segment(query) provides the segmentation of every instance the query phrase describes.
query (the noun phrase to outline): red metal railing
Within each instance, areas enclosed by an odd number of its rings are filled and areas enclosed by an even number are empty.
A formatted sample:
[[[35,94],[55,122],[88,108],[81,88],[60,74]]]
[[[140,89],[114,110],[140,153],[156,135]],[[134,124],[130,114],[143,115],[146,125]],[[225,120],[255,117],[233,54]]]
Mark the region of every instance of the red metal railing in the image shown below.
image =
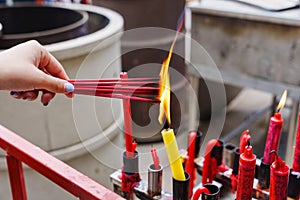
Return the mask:
[[[26,164],[34,170],[46,177],[81,200],[95,200],[106,199],[121,200],[123,198],[79,172],[49,154],[11,131],[0,125],[0,147],[8,153],[6,157],[11,188],[12,192],[13,200],[27,200],[22,163]]]

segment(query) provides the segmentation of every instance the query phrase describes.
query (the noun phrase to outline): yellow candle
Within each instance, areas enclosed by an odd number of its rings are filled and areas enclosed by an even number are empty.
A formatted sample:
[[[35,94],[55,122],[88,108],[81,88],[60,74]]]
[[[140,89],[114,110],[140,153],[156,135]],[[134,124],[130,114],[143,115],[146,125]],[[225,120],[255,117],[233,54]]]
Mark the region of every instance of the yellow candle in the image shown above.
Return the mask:
[[[179,153],[177,144],[173,130],[173,129],[168,128],[170,129],[165,129],[161,131],[161,132],[165,146],[169,161],[172,173],[174,179],[178,180],[182,180],[182,181],[186,179],[185,176],[184,171]]]

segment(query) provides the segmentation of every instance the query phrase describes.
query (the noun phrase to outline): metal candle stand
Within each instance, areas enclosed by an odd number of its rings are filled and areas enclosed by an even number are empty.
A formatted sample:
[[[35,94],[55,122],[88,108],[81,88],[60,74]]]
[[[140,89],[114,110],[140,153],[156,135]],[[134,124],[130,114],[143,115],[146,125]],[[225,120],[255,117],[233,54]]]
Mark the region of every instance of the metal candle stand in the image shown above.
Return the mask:
[[[237,174],[233,172],[237,171],[229,167],[229,169],[223,172],[218,172],[215,177],[215,181],[220,183],[223,186],[228,189],[232,187],[232,179],[232,175],[237,175]],[[256,170],[254,182],[253,190],[252,194],[253,198],[262,199],[266,200],[269,199],[269,194],[268,190],[261,189],[258,183],[257,174],[257,172],[259,169],[260,160],[257,160],[256,165]],[[199,174],[202,175],[203,161],[204,159],[201,157],[195,160],[195,165]],[[229,152],[225,151],[224,151],[225,154]],[[239,158],[238,155],[237,158]],[[225,163],[226,165],[228,164],[226,163]]]
[[[237,152],[238,148],[233,149],[229,148],[233,150],[229,150],[223,151],[223,157],[225,158],[232,157],[232,152],[235,156],[235,160],[232,161],[227,161],[230,163],[234,163],[233,169],[231,168],[230,168],[226,171],[222,172],[218,172],[215,177],[215,181],[220,183],[221,184],[226,188],[231,188],[232,186],[232,181],[236,181],[232,179],[232,175],[233,175],[237,176],[238,162],[236,159],[239,159],[239,156]],[[269,188],[263,189],[263,188],[259,183],[258,176],[262,176],[260,175],[263,174],[265,170],[265,165],[261,166],[261,160],[257,158],[256,162],[255,175],[252,194],[253,199],[269,200]],[[300,177],[300,173],[294,174],[296,173],[291,172],[289,177],[288,194],[288,199],[290,200],[294,200],[299,198]],[[200,157],[201,158],[195,159],[195,165],[199,174],[202,175],[202,171],[204,158]],[[224,164],[228,165],[228,162]],[[228,155],[225,154],[230,154]]]
[[[288,193],[287,191],[289,199],[300,199],[300,194],[299,190],[300,186],[300,173],[298,172],[296,172],[290,171],[289,180],[288,189]]]
[[[158,169],[155,168],[154,164],[150,164],[148,168],[148,179],[147,181],[139,179],[134,184],[130,193],[124,189],[124,182],[123,184],[124,177],[124,173],[125,169],[127,169],[126,165],[131,165],[135,166],[134,171],[130,168],[129,170],[132,172],[137,172],[138,168],[137,161],[138,163],[138,156],[136,156],[137,159],[134,160],[134,162],[128,162],[128,157],[127,159],[126,155],[124,151],[123,160],[124,165],[123,170],[119,170],[110,175],[111,181],[113,184],[114,193],[115,192],[127,199],[132,199],[136,197],[143,200],[160,199],[186,200],[190,199],[189,193],[190,175],[185,171],[185,180],[175,180],[173,177],[173,193],[168,193],[162,190],[162,180],[163,166],[159,165]],[[194,153],[195,157],[198,157],[200,148],[201,140],[202,133],[196,132],[195,144],[195,148]],[[220,152],[217,148],[215,153]]]
[[[160,170],[154,170],[150,167],[154,164],[150,164],[148,170],[148,181],[142,180],[137,181],[132,189],[132,193],[131,197],[132,199],[134,194],[138,198],[143,200],[160,199],[174,199],[173,194],[164,192],[161,187],[162,185],[162,174],[163,168],[160,164]],[[218,188],[228,189],[232,188],[232,181],[236,181],[233,177],[237,177],[238,173],[238,161],[235,159],[239,159],[238,151],[237,147],[233,148],[231,144],[230,147],[223,151],[219,148],[212,151],[214,155],[218,155],[217,157],[218,167],[224,169],[224,162],[225,160],[225,165],[229,166],[226,171],[219,170],[215,176],[214,183],[220,187]],[[269,189],[264,189],[259,183],[258,177],[261,173],[261,160],[257,158],[256,162],[255,175],[253,187],[252,194],[253,199],[268,200],[269,198]],[[288,196],[288,200],[295,200],[299,198],[300,174],[291,172],[289,177]],[[130,199],[128,195],[126,196],[122,190],[122,170],[117,170],[119,171],[114,172],[110,177],[113,184],[114,192],[115,192],[128,199]],[[201,175],[202,175],[204,157],[198,157],[194,159],[196,171]],[[181,155],[186,162],[187,154],[187,150],[181,150]],[[194,189],[200,186],[195,185]],[[224,144],[225,148],[229,145]],[[220,160],[224,160],[221,163]],[[221,152],[221,154],[217,154]]]
[[[175,199],[188,200],[189,198],[189,176],[186,172],[186,175],[187,179],[183,181],[177,181],[173,179],[173,186],[176,191],[177,192],[173,192],[176,197],[171,193],[168,193],[162,190],[161,186],[162,184],[162,165],[160,169],[161,170],[149,171],[148,170],[148,181],[143,180],[137,181],[134,188],[133,188],[131,197],[127,194],[122,191],[122,182],[121,175],[122,177],[122,172],[123,171],[119,170],[115,172],[110,175],[111,181],[113,183],[113,187],[114,191],[115,192],[127,199],[137,198],[143,200],[150,200],[155,199],[166,200]],[[153,193],[153,188],[156,192]],[[150,175],[151,178],[149,178]]]
[[[156,170],[150,166],[154,166],[151,164],[148,169],[148,181],[142,180],[136,182],[135,187],[134,186],[130,195],[122,190],[122,172],[123,171],[119,170],[110,175],[111,180],[113,184],[114,193],[115,192],[127,199],[131,199],[136,198],[143,200],[152,200],[156,199],[165,200],[169,199],[180,200],[189,200],[189,175],[185,172],[186,180],[182,181],[178,181],[173,178],[173,194],[162,191],[162,174],[163,168],[160,164],[160,169]]]
[[[110,175],[111,182],[113,183],[113,188],[114,192],[118,194],[127,199],[132,199],[136,198],[148,200],[151,199],[164,199],[171,194],[165,194],[162,190],[162,176],[163,168],[160,164],[158,169],[154,168],[153,164],[150,164],[148,168],[148,182],[141,180],[139,176],[138,165],[138,153],[136,152],[134,158],[129,158],[126,156],[126,152],[124,152],[123,157],[123,163],[124,165],[122,170],[118,170]],[[127,178],[131,176],[139,177],[128,180],[131,183],[124,183],[124,174]],[[124,188],[124,185],[127,185],[130,184],[130,191],[128,188]]]
[[[135,186],[132,191],[133,198],[135,198],[135,197],[142,200],[161,199],[168,199],[172,198],[172,194],[164,192],[165,191],[161,190],[160,194],[156,193],[155,194],[151,193],[152,184],[150,185],[147,181],[143,180],[138,181],[140,182],[136,182]],[[122,172],[123,171],[119,170],[110,175],[111,180],[113,184],[113,186],[114,192],[115,192],[126,198],[126,196],[124,196],[124,193],[121,188],[122,182],[121,178],[120,177],[122,176]],[[157,183],[156,185],[155,183],[155,187],[156,189],[158,185],[162,183]]]

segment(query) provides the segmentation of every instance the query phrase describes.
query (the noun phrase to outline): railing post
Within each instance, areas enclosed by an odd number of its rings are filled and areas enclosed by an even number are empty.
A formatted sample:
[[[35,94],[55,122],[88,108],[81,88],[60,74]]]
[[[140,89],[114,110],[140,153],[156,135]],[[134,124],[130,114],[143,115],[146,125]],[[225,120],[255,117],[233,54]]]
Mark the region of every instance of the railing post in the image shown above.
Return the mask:
[[[16,158],[15,157],[8,154],[7,154],[6,158],[7,162],[8,170],[10,181],[11,188],[13,199],[14,200],[27,200],[26,190],[25,186],[23,169],[21,161],[20,161]]]
[[[54,157],[11,131],[0,125],[0,148],[7,152],[7,163],[13,199],[14,200],[27,200],[22,164],[25,164],[51,181],[81,200],[124,200],[121,196],[108,189],[81,173]]]

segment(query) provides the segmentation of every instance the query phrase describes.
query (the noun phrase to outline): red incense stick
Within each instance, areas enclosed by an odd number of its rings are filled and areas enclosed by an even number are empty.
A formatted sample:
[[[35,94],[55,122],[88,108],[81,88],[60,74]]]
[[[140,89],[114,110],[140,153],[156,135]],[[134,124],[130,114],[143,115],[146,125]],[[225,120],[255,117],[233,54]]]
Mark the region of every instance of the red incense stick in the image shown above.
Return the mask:
[[[105,97],[112,98],[116,98],[126,100],[130,100],[139,101],[155,103],[159,103],[160,101],[156,99],[146,98],[142,97],[130,96],[121,94],[105,93],[97,92],[93,91],[89,91],[85,89],[86,90],[76,90],[75,89],[74,94],[79,94],[93,96]]]
[[[159,88],[154,86],[158,84],[157,81],[159,80],[156,78],[129,78],[128,77],[117,79],[103,79],[95,80],[91,79],[81,80],[69,80],[70,83],[74,84],[75,89],[74,94],[78,94],[104,97],[125,99],[132,100],[149,102],[156,103],[161,102],[157,99]]]
[[[105,82],[126,82],[131,81],[129,82],[138,81],[157,81],[160,79],[156,78],[120,78],[122,79],[118,78],[112,78],[108,79],[81,79],[71,80],[67,80],[71,83],[88,82],[98,83]]]
[[[75,90],[86,90],[98,92],[103,92],[118,93],[122,93],[141,94],[148,95],[146,94],[153,95],[157,95],[158,93],[158,88],[152,87],[130,87],[112,86],[97,86],[99,87],[88,86],[82,87],[84,86],[80,86],[76,87],[75,85]]]
[[[195,179],[194,161],[195,157],[195,148],[196,136],[197,136],[196,132],[193,131],[192,133],[191,131],[188,137],[188,158],[186,166],[186,172],[189,174],[190,178],[189,192],[190,198],[193,194],[193,190]]]
[[[161,168],[159,166],[160,162],[156,152],[156,149],[154,148],[152,148],[151,151],[153,161],[154,167],[157,171],[158,170]]]
[[[138,78],[140,79],[134,78],[130,78],[132,79],[127,79],[123,80],[119,79],[107,79],[91,80],[93,79],[87,80],[69,80],[69,82],[73,84],[75,87],[78,86],[95,86],[93,87],[100,86],[116,86],[114,85],[122,86],[126,85],[127,86],[135,86],[144,87],[148,85],[151,85],[158,84],[158,79],[150,78]]]
[[[123,104],[124,122],[124,131],[125,137],[126,155],[127,157],[131,157],[133,156],[132,154],[133,150],[132,145],[132,128],[131,113],[130,100],[128,99],[123,99]],[[121,80],[122,78],[126,79],[128,78],[128,74],[125,72],[121,72],[120,75]]]

